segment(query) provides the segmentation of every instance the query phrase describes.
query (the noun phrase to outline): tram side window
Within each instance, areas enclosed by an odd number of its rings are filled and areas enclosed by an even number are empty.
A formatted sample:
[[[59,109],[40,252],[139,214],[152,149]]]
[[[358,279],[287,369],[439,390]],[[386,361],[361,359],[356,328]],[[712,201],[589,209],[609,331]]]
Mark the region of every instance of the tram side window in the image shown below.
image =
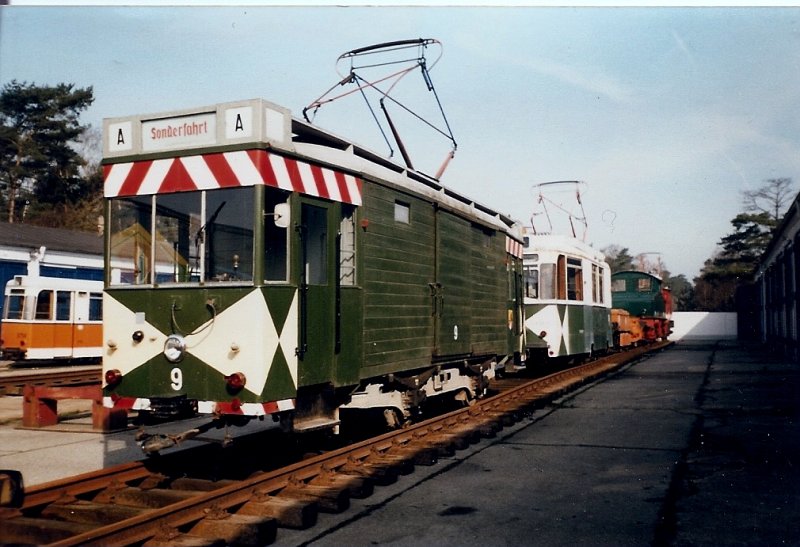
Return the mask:
[[[4,319],[23,319],[25,296],[24,289],[11,289],[11,292],[5,297],[4,312]]]
[[[604,304],[604,268],[594,264],[592,266],[592,279],[593,301],[594,303]]]
[[[306,283],[314,285],[324,285],[328,283],[327,276],[327,211],[321,208],[303,204],[302,211],[304,229],[305,265]]]
[[[598,267],[597,285],[598,289],[597,289],[599,297],[596,301],[601,304],[605,303],[605,296],[604,285],[605,273],[603,267]]]
[[[53,290],[41,290],[37,297],[35,319],[40,320],[48,320],[52,319],[52,314]]]
[[[526,266],[524,269],[524,297],[529,298],[539,298],[539,271],[537,267]]]
[[[356,253],[355,230],[355,207],[350,205],[342,204],[342,218],[340,226],[340,233],[339,250],[340,256],[339,273],[341,286],[356,286]]]
[[[102,321],[102,293],[97,293],[93,292],[90,293],[89,308],[89,321]]]
[[[62,321],[66,321],[70,320],[71,314],[71,308],[72,294],[68,291],[57,291],[56,296],[56,320]]]
[[[567,260],[567,300],[583,300],[583,277],[581,259],[569,258]]]
[[[406,224],[410,224],[410,204],[399,201],[396,201],[394,208],[394,217],[395,221],[401,223]]]

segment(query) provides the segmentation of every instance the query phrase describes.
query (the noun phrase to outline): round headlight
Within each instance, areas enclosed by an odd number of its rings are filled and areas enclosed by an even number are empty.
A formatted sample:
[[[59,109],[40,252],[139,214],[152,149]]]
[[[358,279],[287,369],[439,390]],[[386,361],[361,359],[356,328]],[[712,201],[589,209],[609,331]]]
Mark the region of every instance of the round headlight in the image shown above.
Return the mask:
[[[165,341],[163,353],[167,360],[173,363],[179,362],[184,356],[186,349],[186,342],[182,335],[172,334]]]

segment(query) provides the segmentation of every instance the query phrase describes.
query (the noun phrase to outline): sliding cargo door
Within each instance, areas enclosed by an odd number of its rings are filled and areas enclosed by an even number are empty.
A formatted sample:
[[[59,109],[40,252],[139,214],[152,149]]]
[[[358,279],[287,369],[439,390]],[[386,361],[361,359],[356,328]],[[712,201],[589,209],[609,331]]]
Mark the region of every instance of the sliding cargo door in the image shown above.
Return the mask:
[[[472,229],[469,222],[443,210],[436,210],[436,282],[431,288],[435,321],[435,342],[434,357],[443,357],[468,354],[471,350],[471,280],[470,276]]]

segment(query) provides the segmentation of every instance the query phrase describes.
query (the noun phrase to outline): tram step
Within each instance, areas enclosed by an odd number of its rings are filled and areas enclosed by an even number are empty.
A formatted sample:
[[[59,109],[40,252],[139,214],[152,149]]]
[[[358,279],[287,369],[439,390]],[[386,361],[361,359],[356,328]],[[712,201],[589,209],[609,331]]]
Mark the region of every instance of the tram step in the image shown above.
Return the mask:
[[[340,420],[327,417],[314,417],[316,418],[303,419],[299,420],[295,418],[294,425],[294,431],[300,433],[315,431],[334,428],[339,426],[341,422]]]

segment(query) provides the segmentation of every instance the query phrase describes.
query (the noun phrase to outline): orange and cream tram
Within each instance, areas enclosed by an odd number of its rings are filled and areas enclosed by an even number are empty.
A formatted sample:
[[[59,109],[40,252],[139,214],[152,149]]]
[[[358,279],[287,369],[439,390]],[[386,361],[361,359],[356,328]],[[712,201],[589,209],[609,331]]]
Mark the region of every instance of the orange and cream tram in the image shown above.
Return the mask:
[[[0,348],[3,359],[34,361],[45,360],[100,359],[102,347],[102,304],[103,282],[90,280],[32,276],[16,276],[7,283],[5,290],[5,302],[0,330]]]

